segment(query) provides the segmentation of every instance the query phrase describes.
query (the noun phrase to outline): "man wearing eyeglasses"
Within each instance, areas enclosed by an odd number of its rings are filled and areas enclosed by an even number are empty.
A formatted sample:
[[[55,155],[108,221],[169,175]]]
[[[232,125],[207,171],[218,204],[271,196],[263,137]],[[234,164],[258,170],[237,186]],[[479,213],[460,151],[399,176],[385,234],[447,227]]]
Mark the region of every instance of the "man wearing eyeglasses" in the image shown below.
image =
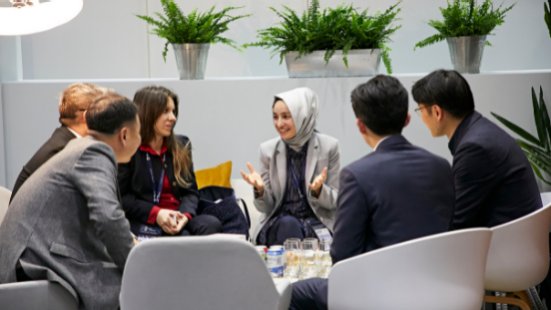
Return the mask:
[[[516,219],[541,207],[541,199],[533,172],[527,159],[520,148],[508,134],[475,110],[473,95],[467,82],[458,72],[451,70],[437,70],[418,81],[412,86],[412,94],[418,105],[418,110],[423,121],[434,137],[446,135],[449,140],[448,146],[453,156],[452,172],[453,170],[456,201],[452,228],[457,229],[473,227],[492,227]]]
[[[343,168],[340,174],[339,193],[331,254],[333,263],[383,247],[416,238],[447,231],[453,214],[454,194],[452,172],[449,164],[446,160],[412,144],[401,135],[402,129],[408,124],[410,117],[408,113],[408,92],[395,77],[379,75],[356,87],[351,96],[352,104],[358,129],[363,139],[374,151]],[[314,278],[293,283],[292,299],[290,309],[327,309],[327,279]]]

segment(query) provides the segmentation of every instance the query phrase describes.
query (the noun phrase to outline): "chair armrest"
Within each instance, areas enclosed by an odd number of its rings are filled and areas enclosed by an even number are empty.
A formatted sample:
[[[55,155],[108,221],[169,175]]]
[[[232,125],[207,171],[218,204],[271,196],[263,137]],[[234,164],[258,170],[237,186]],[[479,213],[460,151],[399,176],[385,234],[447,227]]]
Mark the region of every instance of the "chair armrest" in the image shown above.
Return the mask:
[[[283,278],[275,278],[274,281],[275,286],[280,296],[279,304],[278,309],[281,310],[288,309],[291,300],[292,288],[291,282],[287,279]]]

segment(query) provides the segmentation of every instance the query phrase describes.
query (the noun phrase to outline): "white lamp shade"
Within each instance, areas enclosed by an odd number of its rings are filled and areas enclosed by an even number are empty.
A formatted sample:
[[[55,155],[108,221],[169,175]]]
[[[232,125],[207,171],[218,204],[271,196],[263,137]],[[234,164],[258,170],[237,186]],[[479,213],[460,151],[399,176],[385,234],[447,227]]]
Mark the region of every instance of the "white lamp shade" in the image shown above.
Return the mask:
[[[45,31],[61,25],[71,20],[79,14],[83,6],[83,0],[50,0],[49,2],[37,3],[31,6],[27,6],[19,8],[11,7],[0,7],[0,35],[25,35]]]

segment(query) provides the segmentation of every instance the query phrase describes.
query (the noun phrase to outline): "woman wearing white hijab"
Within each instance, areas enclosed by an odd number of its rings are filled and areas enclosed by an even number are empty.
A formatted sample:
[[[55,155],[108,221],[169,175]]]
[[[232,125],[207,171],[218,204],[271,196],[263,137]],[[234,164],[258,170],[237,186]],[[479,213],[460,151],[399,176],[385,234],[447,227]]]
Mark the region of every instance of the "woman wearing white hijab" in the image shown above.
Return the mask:
[[[337,139],[317,132],[315,128],[318,111],[317,96],[310,88],[301,87],[276,95],[272,108],[274,126],[280,136],[260,144],[260,158],[261,166],[258,173],[251,163],[246,163],[250,173],[241,172],[243,179],[254,187],[256,208],[264,214],[253,240],[257,243],[266,245],[281,244],[288,238],[329,238],[332,231],[336,207],[340,153]]]

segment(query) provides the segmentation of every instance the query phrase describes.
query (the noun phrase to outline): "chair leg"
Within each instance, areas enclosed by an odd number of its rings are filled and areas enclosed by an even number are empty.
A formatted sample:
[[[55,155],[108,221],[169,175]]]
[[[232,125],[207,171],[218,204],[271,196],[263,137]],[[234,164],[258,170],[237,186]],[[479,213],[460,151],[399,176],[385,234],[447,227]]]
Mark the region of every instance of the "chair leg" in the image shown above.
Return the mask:
[[[542,301],[535,287],[532,287],[527,290],[527,291],[529,299],[531,303],[534,307],[534,309],[539,310],[547,310],[547,308],[545,304]]]
[[[487,296],[489,295],[484,296],[484,302],[489,303],[495,303],[495,304],[499,303],[503,304],[514,305],[521,308],[521,310],[531,310],[531,309],[528,303],[521,296],[523,292],[516,292],[513,294],[505,297],[491,296]],[[526,294],[524,291],[525,297],[526,298],[527,298]]]

